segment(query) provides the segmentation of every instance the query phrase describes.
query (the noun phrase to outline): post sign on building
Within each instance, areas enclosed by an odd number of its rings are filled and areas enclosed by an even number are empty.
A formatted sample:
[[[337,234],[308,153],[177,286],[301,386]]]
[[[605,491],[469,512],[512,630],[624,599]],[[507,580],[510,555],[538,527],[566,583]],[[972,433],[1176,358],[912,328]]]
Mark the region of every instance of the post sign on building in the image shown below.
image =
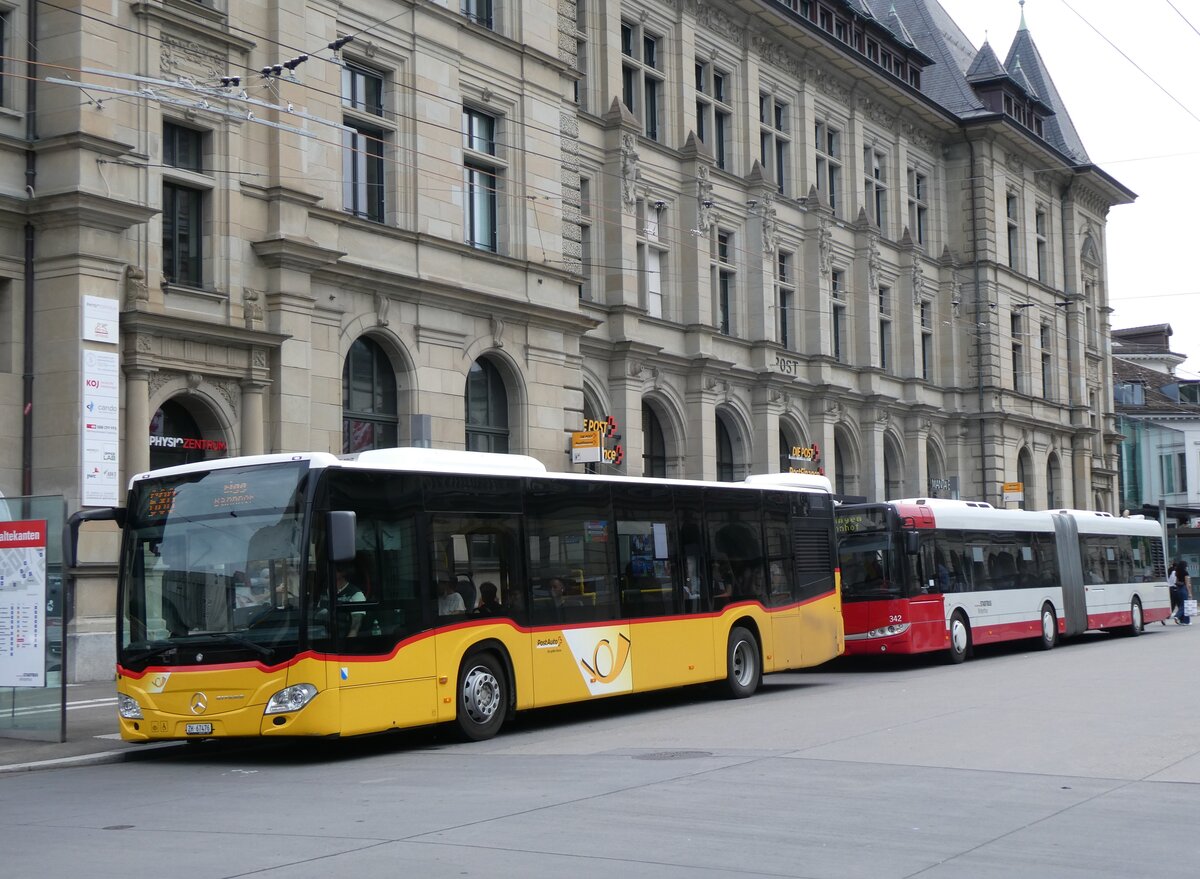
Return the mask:
[[[1002,493],[1004,503],[1015,502],[1019,503],[1024,501],[1023,483],[1018,482],[1003,483]]]
[[[583,463],[599,463],[602,458],[603,447],[600,431],[579,431],[572,433],[571,450],[571,460],[572,464]]]
[[[82,355],[82,378],[80,420],[81,472],[81,506],[108,506],[120,503],[119,468],[119,362],[117,353],[89,350],[83,350]]]

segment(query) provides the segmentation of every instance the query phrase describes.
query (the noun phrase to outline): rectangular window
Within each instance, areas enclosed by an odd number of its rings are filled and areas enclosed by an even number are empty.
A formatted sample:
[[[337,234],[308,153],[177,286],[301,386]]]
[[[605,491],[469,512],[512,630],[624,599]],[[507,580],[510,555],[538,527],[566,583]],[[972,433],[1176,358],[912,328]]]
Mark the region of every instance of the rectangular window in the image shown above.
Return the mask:
[[[921,344],[921,377],[925,380],[932,380],[934,371],[934,343],[932,309],[932,302],[923,299],[920,305]]]
[[[1048,282],[1048,249],[1047,226],[1047,214],[1045,209],[1040,208],[1036,211],[1035,218],[1036,250],[1037,268],[1037,279],[1043,283]]]
[[[1013,386],[1015,390],[1021,393],[1027,392],[1027,384],[1025,380],[1024,346],[1023,341],[1024,337],[1022,317],[1020,312],[1013,312],[1010,317],[1011,361],[1013,376]]]
[[[864,185],[865,201],[870,219],[877,225],[884,236],[888,236],[887,218],[888,177],[887,170],[887,154],[869,146],[864,148]]]
[[[760,93],[760,161],[763,168],[773,175],[779,193],[786,195],[790,187],[789,158],[790,154],[789,115],[789,106],[770,93]]]
[[[818,191],[828,203],[835,215],[839,215],[839,202],[842,168],[840,131],[822,120],[815,123],[816,183]]]
[[[662,140],[660,128],[663,116],[659,101],[665,94],[664,75],[660,68],[661,38],[645,31],[640,24],[623,21],[621,25],[622,75],[622,99],[628,109],[642,120],[646,137],[656,141]]]
[[[733,233],[719,229],[716,234],[716,264],[713,269],[717,299],[716,304],[717,327],[722,334],[732,335],[736,328],[734,316],[735,307],[736,277],[733,265],[733,252],[734,244]]]
[[[1006,196],[1007,247],[1009,268],[1018,269],[1019,241],[1019,205],[1017,195],[1010,191]]]
[[[590,67],[588,60],[589,47],[588,36],[589,31],[587,19],[588,11],[586,0],[575,0],[576,60],[576,69],[578,76],[573,85],[573,98],[581,110],[588,110],[588,74]]]
[[[926,242],[928,218],[927,185],[927,177],[911,167],[908,171],[908,189],[909,233],[915,243],[923,246]]]
[[[732,148],[733,116],[727,92],[728,74],[710,63],[697,61],[695,65],[697,137],[711,149],[717,167],[727,171],[732,166]]]
[[[344,209],[354,215],[377,222],[383,222],[386,214],[385,195],[385,146],[387,132],[378,122],[384,116],[383,105],[384,81],[383,75],[347,63],[342,69],[342,99],[344,111],[343,152],[343,171]]]
[[[207,189],[187,183],[196,182],[203,171],[205,136],[203,132],[169,122],[163,122],[163,165],[170,169],[177,169],[189,173],[179,176],[187,179],[172,178],[169,170],[164,173],[163,188],[163,273],[168,283],[199,288],[203,286],[204,230],[204,207]]]
[[[847,309],[845,303],[845,273],[841,270],[832,270],[830,278],[830,288],[833,301],[831,317],[831,348],[834,359],[840,362],[847,362],[848,352],[846,345],[847,319]]]
[[[592,255],[593,246],[592,239],[592,196],[591,191],[592,183],[590,178],[580,176],[580,226],[581,248],[581,267],[582,281],[579,287],[579,299],[584,300],[592,300],[592,275],[594,269]]]
[[[483,27],[490,29],[494,28],[493,13],[493,0],[461,0],[461,13],[470,20]]]
[[[781,346],[786,349],[792,349],[793,343],[792,325],[794,320],[793,303],[795,299],[794,254],[780,251],[778,255],[776,283],[777,287],[778,339]]]
[[[499,212],[498,195],[503,167],[498,155],[497,142],[499,121],[496,117],[469,107],[463,107],[462,126],[464,142],[464,176],[466,195],[466,243],[473,247],[494,252],[499,252]]]
[[[660,229],[664,228],[666,205],[662,202],[656,202],[649,206],[640,198],[637,203],[638,233],[637,253],[643,306],[651,317],[664,318],[664,304],[663,300],[664,276],[667,260],[667,253],[660,236]]]
[[[202,211],[204,191],[171,183],[163,183],[163,271],[168,283],[202,287]]]
[[[1042,391],[1043,400],[1052,401],[1056,398],[1053,382],[1053,357],[1051,345],[1052,331],[1049,324],[1044,323],[1040,325],[1039,337],[1041,353]]]
[[[890,288],[880,287],[878,291],[879,325],[879,368],[885,371],[891,370],[891,341],[892,331],[891,308],[891,293]]]

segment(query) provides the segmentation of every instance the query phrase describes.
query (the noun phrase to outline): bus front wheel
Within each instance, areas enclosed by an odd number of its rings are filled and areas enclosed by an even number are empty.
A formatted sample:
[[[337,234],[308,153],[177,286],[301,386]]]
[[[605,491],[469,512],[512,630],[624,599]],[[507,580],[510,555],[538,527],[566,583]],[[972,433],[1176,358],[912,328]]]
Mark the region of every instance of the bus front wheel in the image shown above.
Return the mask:
[[[492,737],[498,732],[506,717],[509,698],[507,690],[507,677],[501,662],[493,653],[477,653],[466,658],[461,666],[458,682],[455,727],[460,737],[466,741],[481,741]]]
[[[949,627],[950,643],[947,659],[951,664],[958,664],[963,662],[969,654],[971,641],[970,634],[970,629],[965,617],[961,612],[956,611],[952,616]]]
[[[727,666],[726,693],[731,698],[744,698],[750,696],[757,690],[761,677],[762,670],[758,645],[752,634],[745,628],[739,626],[733,628],[730,633],[727,651]]]

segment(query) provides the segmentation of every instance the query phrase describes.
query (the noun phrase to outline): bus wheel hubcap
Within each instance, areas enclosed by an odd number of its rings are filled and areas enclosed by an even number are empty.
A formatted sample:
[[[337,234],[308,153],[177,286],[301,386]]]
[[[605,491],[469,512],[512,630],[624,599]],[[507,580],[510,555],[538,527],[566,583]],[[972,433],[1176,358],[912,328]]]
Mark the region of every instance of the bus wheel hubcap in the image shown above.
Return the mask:
[[[956,620],[953,624],[952,629],[953,646],[956,651],[961,652],[966,649],[967,634],[965,625],[960,620]]]
[[[463,707],[471,718],[478,723],[485,723],[493,717],[497,711],[500,694],[499,682],[486,668],[475,667],[464,678],[462,692]]]

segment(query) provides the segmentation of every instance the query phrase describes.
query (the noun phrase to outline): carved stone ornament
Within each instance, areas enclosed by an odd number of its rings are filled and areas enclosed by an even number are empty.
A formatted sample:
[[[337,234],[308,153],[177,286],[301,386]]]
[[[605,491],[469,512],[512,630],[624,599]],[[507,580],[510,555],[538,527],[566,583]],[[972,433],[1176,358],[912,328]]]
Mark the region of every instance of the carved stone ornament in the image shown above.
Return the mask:
[[[145,272],[141,267],[133,265],[127,265],[124,270],[124,287],[126,308],[137,308],[139,303],[149,302],[149,290]]]
[[[707,232],[712,228],[714,211],[713,190],[709,168],[705,165],[701,165],[698,170],[697,185],[697,230],[701,232]]]
[[[868,240],[868,252],[867,256],[868,272],[868,291],[873,292],[878,291],[880,283],[880,271],[881,259],[878,244],[878,236],[874,234],[870,234]]]
[[[491,328],[493,339],[493,348],[500,349],[504,348],[503,334],[505,325],[503,320],[494,316],[491,320]]]
[[[925,290],[925,280],[921,264],[919,260],[914,260],[911,273],[913,292],[913,301],[914,307],[919,307],[924,296]]]
[[[768,192],[763,195],[760,205],[762,224],[762,242],[764,255],[774,255],[778,246],[777,215],[777,210],[775,206],[775,193]]]
[[[832,234],[829,219],[821,218],[818,230],[819,267],[823,277],[829,275],[832,270]]]
[[[160,68],[165,77],[187,78],[196,81],[216,81],[225,71],[227,64],[224,55],[211,48],[164,31],[160,38]]]
[[[385,327],[389,325],[388,314],[391,300],[384,292],[376,291],[375,298],[376,320],[378,326]]]
[[[250,288],[243,288],[243,309],[244,321],[247,328],[254,328],[257,322],[262,321],[264,313],[262,303],[264,298],[262,291],[255,290]]]
[[[627,209],[634,209],[636,202],[636,184],[639,176],[638,165],[639,156],[636,150],[636,137],[632,134],[627,132],[622,135],[621,146],[621,166],[622,200]]]
[[[837,401],[829,401],[826,406],[825,413],[830,416],[832,420],[841,420],[843,413],[843,408],[841,403]]]

